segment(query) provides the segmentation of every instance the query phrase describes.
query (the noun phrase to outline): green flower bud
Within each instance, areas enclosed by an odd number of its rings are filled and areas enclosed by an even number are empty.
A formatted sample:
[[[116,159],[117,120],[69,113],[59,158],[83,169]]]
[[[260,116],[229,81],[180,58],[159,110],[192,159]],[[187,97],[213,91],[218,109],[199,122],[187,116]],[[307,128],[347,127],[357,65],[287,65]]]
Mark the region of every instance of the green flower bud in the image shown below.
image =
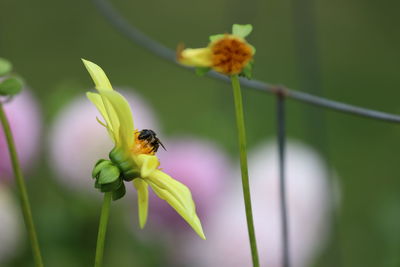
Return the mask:
[[[99,189],[102,192],[113,192],[113,199],[116,200],[124,196],[125,194],[125,187],[121,176],[121,172],[119,167],[115,164],[109,160],[101,159],[96,163],[91,175],[96,179],[95,184],[95,188]]]

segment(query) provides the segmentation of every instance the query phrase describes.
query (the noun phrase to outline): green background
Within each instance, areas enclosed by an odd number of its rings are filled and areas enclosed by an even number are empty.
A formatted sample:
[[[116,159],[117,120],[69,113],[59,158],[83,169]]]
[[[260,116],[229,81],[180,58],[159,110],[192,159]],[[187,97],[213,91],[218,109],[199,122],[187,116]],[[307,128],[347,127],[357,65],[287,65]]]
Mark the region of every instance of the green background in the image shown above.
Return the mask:
[[[308,64],[297,55],[292,13],[301,11],[292,8],[291,1],[241,1],[235,0],[215,1],[211,0],[195,1],[129,1],[111,1],[131,23],[160,42],[173,49],[183,40],[190,47],[205,46],[209,35],[229,31],[232,23],[252,23],[254,30],[249,40],[257,49],[254,77],[267,82],[281,84],[303,91],[313,90],[318,94],[335,100],[394,113],[400,113],[400,65],[399,2],[364,0],[315,1],[315,9],[317,41],[321,75],[320,91],[306,87],[301,75],[303,66]],[[191,72],[168,63],[128,40],[113,29],[97,11],[90,1],[52,1],[48,0],[28,1],[0,0],[0,56],[12,61],[17,72],[22,75],[40,101],[45,117],[45,125],[50,125],[58,110],[72,97],[83,94],[92,84],[80,61],[81,57],[94,61],[105,68],[114,84],[133,86],[154,106],[167,134],[184,132],[211,139],[219,143],[230,153],[236,153],[234,114],[230,86],[222,82],[196,76]],[[314,266],[344,266],[355,267],[400,266],[400,187],[398,158],[400,142],[400,130],[397,125],[324,110],[290,100],[287,103],[287,131],[289,136],[299,139],[328,152],[327,159],[340,178],[342,200],[338,221],[337,237],[339,252],[330,244]],[[47,266],[90,266],[93,260],[99,205],[65,190],[49,177],[50,173],[44,154],[41,163],[29,179],[28,184]],[[243,93],[249,146],[254,147],[262,141],[275,136],[275,98],[271,95],[246,89]],[[164,254],[160,245],[133,241],[121,231],[111,231],[109,241],[120,245],[109,249],[106,259],[109,264],[116,260],[126,267],[132,259],[143,261],[137,266],[162,266]],[[29,246],[8,266],[32,266]],[[113,219],[109,229],[124,229],[122,219]],[[305,48],[301,57],[312,60],[315,49]],[[118,218],[123,209],[116,207],[113,216]],[[323,124],[320,119],[326,117]]]

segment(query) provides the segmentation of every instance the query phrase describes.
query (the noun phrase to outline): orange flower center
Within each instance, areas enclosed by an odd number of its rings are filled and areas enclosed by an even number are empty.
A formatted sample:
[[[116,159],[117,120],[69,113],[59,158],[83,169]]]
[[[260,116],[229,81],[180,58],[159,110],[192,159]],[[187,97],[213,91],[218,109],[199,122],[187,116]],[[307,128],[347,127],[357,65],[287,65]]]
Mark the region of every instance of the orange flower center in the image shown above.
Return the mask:
[[[155,153],[152,145],[146,140],[141,140],[138,138],[141,131],[135,130],[134,135],[134,144],[132,149],[132,153],[137,154],[142,154],[155,155]]]
[[[242,70],[249,62],[252,58],[253,54],[253,49],[245,42],[237,38],[233,37],[227,35],[227,36],[215,42],[211,47],[212,51],[212,57],[213,67],[218,71],[222,73],[230,75],[239,74]]]

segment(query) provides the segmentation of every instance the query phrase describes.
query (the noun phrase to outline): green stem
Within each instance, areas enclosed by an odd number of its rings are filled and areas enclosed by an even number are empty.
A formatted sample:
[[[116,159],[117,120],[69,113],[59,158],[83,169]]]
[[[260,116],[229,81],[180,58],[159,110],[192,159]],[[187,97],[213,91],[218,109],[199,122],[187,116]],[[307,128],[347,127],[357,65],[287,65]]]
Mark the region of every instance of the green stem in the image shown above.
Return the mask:
[[[112,192],[107,192],[104,194],[104,198],[101,211],[99,227],[98,234],[96,249],[95,263],[94,267],[100,267],[102,266],[104,250],[105,239],[108,221],[112,196]]]
[[[33,220],[31,208],[25,183],[20,166],[10,126],[3,108],[3,104],[0,102],[0,118],[4,131],[8,145],[12,166],[16,181],[19,192],[22,212],[24,220],[31,244],[35,263],[35,267],[44,267],[36,232]]]
[[[246,143],[245,125],[244,120],[243,108],[241,91],[239,79],[237,75],[232,75],[231,80],[233,89],[236,117],[237,129],[238,133],[240,156],[240,164],[241,168],[242,184],[245,206],[247,224],[252,256],[253,264],[254,267],[259,267],[259,261],[256,241],[253,218],[250,191],[247,160]]]

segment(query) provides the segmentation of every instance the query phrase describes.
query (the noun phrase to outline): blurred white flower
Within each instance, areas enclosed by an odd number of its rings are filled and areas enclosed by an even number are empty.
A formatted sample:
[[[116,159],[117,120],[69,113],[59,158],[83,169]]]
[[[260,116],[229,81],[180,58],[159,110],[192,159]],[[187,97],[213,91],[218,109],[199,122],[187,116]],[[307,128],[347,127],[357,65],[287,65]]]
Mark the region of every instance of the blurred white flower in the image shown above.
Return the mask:
[[[4,109],[10,124],[19,160],[24,169],[28,168],[34,161],[38,153],[40,147],[41,117],[37,103],[33,97],[28,91],[28,89],[24,88],[23,92],[15,97],[9,102],[4,104]],[[3,129],[0,125],[0,180],[9,179],[13,177],[11,162],[9,156],[8,146],[4,134]]]
[[[291,260],[293,267],[303,267],[310,266],[315,257],[323,246],[328,230],[328,213],[331,206],[329,199],[328,183],[327,179],[328,171],[322,159],[310,148],[303,144],[292,142],[288,142],[286,149],[286,172],[287,198],[289,214],[289,225]],[[208,238],[206,245],[193,238],[188,239],[182,244],[186,254],[186,264],[193,266],[221,266],[238,267],[251,266],[251,258],[240,178],[239,169],[232,177],[236,183],[231,192],[218,207],[209,225],[205,225],[205,232]],[[279,177],[277,151],[276,145],[264,144],[249,155],[249,170],[256,234],[261,266],[274,267],[282,267],[281,219],[279,206]]]
[[[91,102],[84,95],[74,100],[64,108],[56,117],[50,131],[49,146],[50,161],[55,173],[55,177],[59,178],[60,182],[74,189],[96,192],[94,188],[94,182],[91,177],[91,173],[94,165],[100,158],[108,158],[108,154],[112,148],[112,143],[106,132],[103,128],[96,120],[96,116],[101,117]],[[158,131],[158,125],[153,112],[148,104],[140,97],[130,91],[123,92],[131,106],[133,114],[135,118],[135,128],[141,129],[146,128]]]
[[[5,262],[14,256],[17,252],[20,241],[22,226],[21,224],[22,218],[14,198],[12,198],[11,194],[5,186],[0,183],[0,263]]]

